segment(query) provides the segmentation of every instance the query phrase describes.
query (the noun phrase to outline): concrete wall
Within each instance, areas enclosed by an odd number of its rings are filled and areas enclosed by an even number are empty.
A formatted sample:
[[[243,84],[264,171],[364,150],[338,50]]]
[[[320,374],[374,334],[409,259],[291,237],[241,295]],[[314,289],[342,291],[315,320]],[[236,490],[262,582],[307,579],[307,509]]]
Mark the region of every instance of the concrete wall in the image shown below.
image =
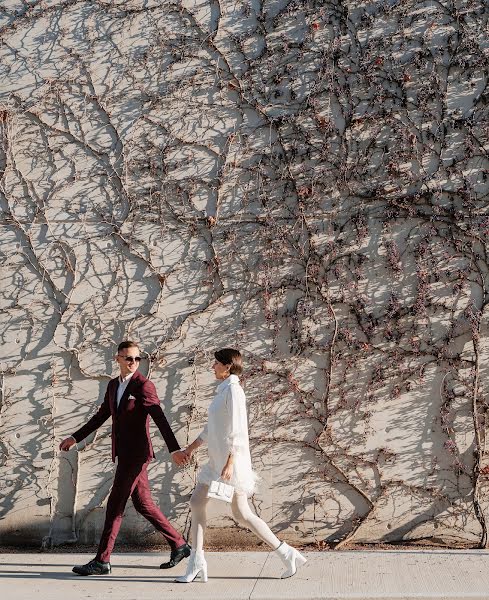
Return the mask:
[[[124,337],[139,340],[147,356],[140,369],[152,377],[182,445],[199,433],[215,386],[209,370],[214,348],[232,344],[244,350],[253,462],[263,481],[253,504],[279,534],[308,541],[376,541],[435,537],[450,542],[486,543],[488,461],[486,451],[489,366],[488,276],[488,6],[483,0],[454,2],[282,0],[200,0],[40,1],[4,0],[0,13],[1,237],[0,539],[2,543],[94,542],[98,539],[112,476],[107,425],[78,452],[59,455],[58,443],[92,415],[115,371],[114,346]],[[150,471],[156,497],[181,528],[187,528],[195,471],[177,472],[156,434],[158,453]],[[129,507],[120,540],[157,541],[150,528]],[[214,506],[210,525],[224,529],[234,525],[229,514]]]

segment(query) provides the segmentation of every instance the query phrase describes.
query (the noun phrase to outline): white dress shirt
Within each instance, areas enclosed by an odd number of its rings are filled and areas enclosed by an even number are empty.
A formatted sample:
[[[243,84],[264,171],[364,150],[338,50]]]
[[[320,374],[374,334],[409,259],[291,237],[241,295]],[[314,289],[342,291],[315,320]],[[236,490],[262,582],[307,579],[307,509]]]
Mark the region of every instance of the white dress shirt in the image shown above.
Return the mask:
[[[117,391],[116,400],[117,408],[119,408],[119,405],[122,397],[128,385],[130,380],[132,377],[133,373],[130,373],[125,377],[123,379],[121,375],[119,375],[118,382],[118,387]]]

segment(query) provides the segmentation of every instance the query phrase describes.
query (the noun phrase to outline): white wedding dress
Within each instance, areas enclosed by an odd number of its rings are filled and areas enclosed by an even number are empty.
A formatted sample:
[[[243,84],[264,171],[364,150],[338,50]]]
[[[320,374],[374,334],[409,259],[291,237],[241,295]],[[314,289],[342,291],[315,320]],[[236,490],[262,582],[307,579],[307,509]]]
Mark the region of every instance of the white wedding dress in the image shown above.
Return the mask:
[[[207,443],[209,462],[202,467],[197,476],[197,481],[208,486],[211,481],[219,479],[230,452],[234,457],[233,477],[228,483],[234,486],[236,491],[243,492],[249,497],[254,493],[258,476],[253,472],[250,455],[246,406],[246,398],[237,375],[230,374],[217,388],[216,394],[208,409],[208,422],[199,437]]]
[[[236,488],[231,504],[232,515],[240,525],[247,528],[276,552],[286,566],[286,570],[281,577],[289,577],[295,574],[298,568],[307,561],[298,551],[277,538],[266,523],[251,510],[247,496],[252,496],[258,477],[252,470],[249,444],[245,394],[239,382],[238,376],[232,374],[217,387],[216,395],[209,407],[207,424],[199,437],[208,444],[209,461],[199,472],[197,478],[198,482],[190,500],[190,505],[192,514],[191,528],[192,549],[185,575],[177,577],[175,581],[181,583],[190,583],[200,575],[202,581],[207,581],[207,563],[204,557],[203,547],[206,524],[206,508],[209,501],[207,494],[209,482],[219,479],[230,452],[234,457],[233,477],[229,482]]]

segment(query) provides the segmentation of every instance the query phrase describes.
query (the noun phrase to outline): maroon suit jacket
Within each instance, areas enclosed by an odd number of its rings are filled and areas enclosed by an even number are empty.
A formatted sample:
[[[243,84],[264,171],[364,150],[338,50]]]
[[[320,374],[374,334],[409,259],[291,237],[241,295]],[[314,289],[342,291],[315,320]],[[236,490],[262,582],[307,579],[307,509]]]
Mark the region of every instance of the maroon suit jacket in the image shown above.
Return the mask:
[[[94,416],[90,418],[88,422],[73,434],[74,439],[79,442],[100,427],[108,418],[112,415],[112,461],[116,456],[121,460],[133,462],[146,462],[155,457],[149,433],[149,415],[153,419],[160,431],[170,452],[181,449],[161,408],[154,384],[140,373],[136,371],[129,382],[120,402],[119,408],[117,407],[116,392],[118,385],[118,377],[109,381],[103,402]]]

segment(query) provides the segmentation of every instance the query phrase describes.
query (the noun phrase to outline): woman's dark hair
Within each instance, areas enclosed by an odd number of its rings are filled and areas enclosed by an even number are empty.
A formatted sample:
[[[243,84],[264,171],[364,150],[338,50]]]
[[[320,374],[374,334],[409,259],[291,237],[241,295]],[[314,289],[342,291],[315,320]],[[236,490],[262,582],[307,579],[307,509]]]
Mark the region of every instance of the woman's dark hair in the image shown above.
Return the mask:
[[[243,370],[243,366],[242,355],[238,350],[230,348],[225,348],[217,350],[214,354],[216,360],[225,365],[230,367],[230,374],[240,375]]]

